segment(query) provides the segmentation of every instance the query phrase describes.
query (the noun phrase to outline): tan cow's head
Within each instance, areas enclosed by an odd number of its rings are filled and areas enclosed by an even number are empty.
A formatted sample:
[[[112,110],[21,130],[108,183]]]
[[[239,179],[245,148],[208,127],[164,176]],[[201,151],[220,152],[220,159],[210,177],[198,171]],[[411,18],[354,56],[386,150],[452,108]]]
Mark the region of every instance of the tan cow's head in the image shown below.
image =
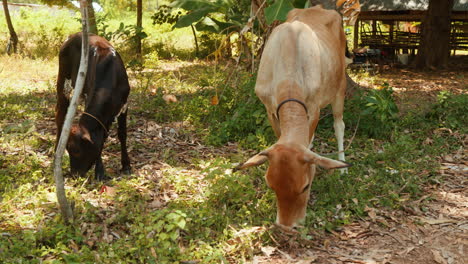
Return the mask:
[[[265,177],[267,185],[275,191],[277,200],[277,216],[276,223],[282,227],[291,228],[296,226],[304,219],[311,186],[315,173],[315,164],[327,169],[349,167],[349,164],[339,161],[326,158],[319,155],[302,146],[293,144],[286,145],[280,144],[276,144],[271,147],[250,158],[248,161],[241,165],[236,169],[242,169],[263,164],[268,160],[270,164]]]

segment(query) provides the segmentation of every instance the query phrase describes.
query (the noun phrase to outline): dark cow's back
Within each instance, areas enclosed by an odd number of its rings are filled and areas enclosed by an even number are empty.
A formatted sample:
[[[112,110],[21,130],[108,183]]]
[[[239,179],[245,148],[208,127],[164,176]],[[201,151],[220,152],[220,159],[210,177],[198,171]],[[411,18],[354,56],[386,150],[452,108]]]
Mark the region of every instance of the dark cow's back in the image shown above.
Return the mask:
[[[89,35],[90,50],[88,60],[88,66],[85,84],[81,96],[85,102],[85,110],[80,117],[78,124],[73,125],[67,145],[67,149],[70,155],[71,172],[83,175],[95,164],[96,179],[104,179],[104,170],[101,157],[102,149],[112,123],[116,117],[118,121],[118,136],[121,143],[121,153],[122,171],[130,172],[130,164],[126,147],[126,117],[127,111],[126,104],[130,89],[128,78],[123,62],[120,56],[106,39],[95,35]],[[69,37],[61,47],[59,55],[59,70],[57,82],[57,104],[56,109],[57,143],[60,135],[69,101],[72,88],[75,87],[81,56],[82,34],[78,33]]]

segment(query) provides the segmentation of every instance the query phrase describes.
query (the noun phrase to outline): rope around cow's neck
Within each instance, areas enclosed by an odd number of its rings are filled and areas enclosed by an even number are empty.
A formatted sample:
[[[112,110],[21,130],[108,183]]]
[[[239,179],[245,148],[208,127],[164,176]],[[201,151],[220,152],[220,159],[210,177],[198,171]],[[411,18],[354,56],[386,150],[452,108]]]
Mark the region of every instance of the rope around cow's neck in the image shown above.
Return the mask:
[[[279,104],[277,108],[276,113],[278,120],[280,119],[279,115],[279,111],[282,106],[286,103],[290,102],[294,102],[298,103],[304,107],[306,114],[308,114],[308,110],[307,107],[304,102],[301,101],[297,99],[293,98],[289,98],[289,99],[284,100]]]
[[[354,139],[357,132],[357,130],[359,126],[361,115],[359,115],[358,122],[357,122],[355,130],[351,139],[349,143],[346,148],[342,151],[335,152],[331,153],[323,153],[325,154],[315,152],[322,156],[329,156],[338,154],[347,151],[351,145]],[[283,105],[288,102],[294,102],[298,103],[303,106],[306,112],[307,115],[308,111],[308,110],[304,102],[294,98],[290,98],[283,101],[278,105],[276,113],[277,115],[278,121],[279,119],[279,111],[282,105]],[[325,118],[323,117],[319,119],[322,120],[320,119]]]
[[[108,131],[104,125],[98,118],[91,114],[86,112],[81,113],[84,114],[94,119],[101,125],[104,130],[106,134],[107,135],[108,135]]]

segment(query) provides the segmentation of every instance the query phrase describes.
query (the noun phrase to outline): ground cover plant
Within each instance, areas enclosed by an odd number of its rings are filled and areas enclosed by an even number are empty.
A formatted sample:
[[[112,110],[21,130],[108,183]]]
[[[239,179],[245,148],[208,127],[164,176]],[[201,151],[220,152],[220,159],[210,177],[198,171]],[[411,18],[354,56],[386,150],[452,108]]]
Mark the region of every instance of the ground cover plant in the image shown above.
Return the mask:
[[[264,184],[265,166],[241,172],[232,172],[234,166],[275,141],[263,107],[254,95],[255,74],[234,62],[166,60],[157,53],[150,53],[142,67],[130,70],[132,88],[128,120],[129,134],[128,145],[134,171],[130,176],[119,175],[119,149],[116,132],[112,131],[103,156],[107,172],[114,180],[102,184],[86,178],[67,178],[67,194],[74,202],[76,221],[72,226],[63,226],[58,210],[51,167],[55,136],[54,112],[57,59],[48,52],[43,56],[0,56],[0,215],[0,262],[14,263],[243,263],[256,260],[262,263],[282,263],[305,260],[327,263],[319,254],[333,258],[333,240],[345,237],[367,237],[374,221],[380,227],[390,227],[399,212],[414,211],[427,212],[434,197],[427,195],[427,186],[438,188],[451,181],[447,171],[456,164],[461,164],[466,143],[466,72],[421,73],[404,69],[373,76],[361,73],[353,77],[365,87],[347,100],[345,110],[347,158],[353,165],[348,175],[319,170],[312,186],[312,194],[304,227],[296,234],[284,234],[271,225],[275,219],[274,193]],[[323,110],[313,149],[323,155],[336,152],[330,110]],[[411,218],[410,224],[426,229],[422,218]],[[365,231],[355,231],[356,224],[367,226]],[[345,264],[350,257],[341,259],[335,259]],[[410,258],[414,250],[403,256]]]

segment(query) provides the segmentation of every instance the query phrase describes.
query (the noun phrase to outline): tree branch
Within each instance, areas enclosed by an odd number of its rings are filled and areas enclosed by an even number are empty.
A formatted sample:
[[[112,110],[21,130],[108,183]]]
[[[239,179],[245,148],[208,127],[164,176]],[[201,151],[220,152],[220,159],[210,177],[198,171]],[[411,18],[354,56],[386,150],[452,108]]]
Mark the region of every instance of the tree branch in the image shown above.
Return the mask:
[[[82,18],[82,44],[80,65],[73,95],[69,106],[67,112],[58,144],[56,150],[54,162],[54,175],[56,186],[57,199],[60,207],[63,218],[66,223],[73,221],[73,212],[71,207],[67,200],[64,185],[64,180],[62,170],[62,160],[66,144],[67,143],[74,115],[75,115],[78,103],[78,100],[83,89],[86,77],[87,70],[89,49],[88,41],[88,27],[87,0],[80,0],[80,6]]]

